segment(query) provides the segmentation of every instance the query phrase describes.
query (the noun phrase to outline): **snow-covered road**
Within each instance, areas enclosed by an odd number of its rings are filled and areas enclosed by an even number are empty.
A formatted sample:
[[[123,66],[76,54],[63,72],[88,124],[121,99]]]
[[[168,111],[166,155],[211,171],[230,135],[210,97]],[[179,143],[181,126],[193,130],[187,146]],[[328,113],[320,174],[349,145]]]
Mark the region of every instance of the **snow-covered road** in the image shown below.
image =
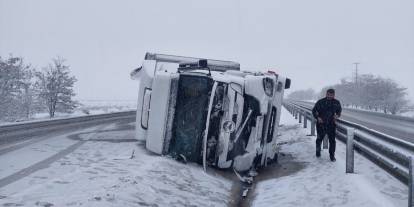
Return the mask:
[[[380,132],[411,142],[414,142],[414,122],[410,120],[402,119],[397,116],[393,117],[392,115],[385,115],[381,113],[354,109],[343,108],[343,110],[341,118],[348,121],[362,125]],[[304,102],[300,102],[300,104],[310,108],[314,107],[314,103]]]
[[[133,122],[125,125],[112,124],[84,130],[54,139],[48,139],[43,141],[0,156],[1,178],[4,182],[0,189],[0,205],[5,206],[226,206],[230,198],[232,182],[219,176],[206,175],[198,165],[189,164],[185,165],[164,157],[153,155],[147,152],[141,144],[133,141]],[[135,157],[130,159],[133,151]]]
[[[0,154],[0,206],[144,206],[235,206],[235,188],[239,183],[215,173],[212,169],[208,174],[204,173],[201,166],[194,164],[183,164],[169,158],[151,154],[146,150],[142,143],[134,140],[134,124],[124,121],[81,129],[51,137],[46,137],[37,142],[28,143],[14,150]],[[314,155],[314,137],[306,136],[309,132],[302,128],[288,112],[283,110],[280,141],[281,145],[280,163],[261,171],[254,188],[249,195],[252,206],[296,206],[310,207],[331,206],[342,206],[346,207],[363,206],[370,207],[385,206],[389,207],[406,206],[408,191],[407,187],[364,158],[357,154],[355,162],[356,174],[345,174],[345,146],[338,141],[337,154],[337,163],[330,162],[326,150],[318,160]]]

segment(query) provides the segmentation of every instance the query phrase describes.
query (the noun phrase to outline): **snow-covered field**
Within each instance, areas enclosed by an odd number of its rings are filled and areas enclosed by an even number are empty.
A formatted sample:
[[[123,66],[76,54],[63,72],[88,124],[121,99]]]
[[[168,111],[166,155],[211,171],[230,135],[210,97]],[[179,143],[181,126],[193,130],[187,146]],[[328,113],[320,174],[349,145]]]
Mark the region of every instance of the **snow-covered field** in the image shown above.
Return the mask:
[[[409,111],[401,113],[400,115],[403,116],[414,118],[414,109],[413,111]]]
[[[93,112],[94,110],[108,112],[113,112],[125,110],[131,110],[136,109],[137,105],[137,101],[135,100],[80,100],[78,101],[82,104],[81,105],[78,110],[84,110],[82,111],[89,110]]]
[[[86,115],[91,114],[99,114],[117,112],[121,111],[136,110],[137,102],[134,100],[79,100],[80,106],[73,111],[73,113],[56,113],[56,117],[68,117]],[[33,116],[34,119],[46,119],[49,117],[48,113],[38,113]]]
[[[408,109],[402,112],[397,113],[396,115],[399,116],[409,117],[414,118],[414,110]],[[367,111],[375,113],[384,114],[384,112],[380,111],[371,110],[359,107],[347,107],[345,108],[359,110],[363,111]],[[389,113],[388,113],[386,114],[393,115]]]
[[[397,115],[407,117],[414,118],[414,106],[411,105],[411,106],[402,112],[401,112],[395,115]],[[382,114],[385,114],[381,111],[370,110],[365,108],[360,107],[348,106],[349,107],[344,107],[346,108],[359,110],[373,112]],[[318,101],[316,100],[300,100],[302,101],[311,103],[315,103]],[[389,112],[388,114],[390,114]]]
[[[54,119],[74,117],[78,116],[93,115],[108,113],[119,112],[123,111],[136,110],[137,104],[136,100],[79,100],[80,106],[74,109],[73,113],[64,113],[56,112]],[[49,115],[46,111],[41,113],[37,113],[32,115],[32,117],[28,120],[19,120],[19,122],[26,121],[33,121],[50,120]],[[0,125],[10,124],[14,122],[4,122],[0,121]]]
[[[281,152],[285,154],[293,155],[296,162],[304,162],[306,166],[304,169],[296,173],[279,178],[269,180],[259,183],[255,191],[256,195],[254,206],[276,206],[291,207],[302,206],[311,207],[332,206],[355,207],[353,206],[376,207],[392,207],[407,206],[408,188],[403,184],[369,161],[358,154],[355,154],[355,174],[345,174],[345,145],[338,141],[337,142],[336,162],[330,162],[327,150],[323,150],[321,158],[315,158],[315,137],[306,136],[310,132],[302,128],[292,116],[284,109],[281,121],[283,125],[281,129],[282,133],[279,141],[287,143],[281,146]]]

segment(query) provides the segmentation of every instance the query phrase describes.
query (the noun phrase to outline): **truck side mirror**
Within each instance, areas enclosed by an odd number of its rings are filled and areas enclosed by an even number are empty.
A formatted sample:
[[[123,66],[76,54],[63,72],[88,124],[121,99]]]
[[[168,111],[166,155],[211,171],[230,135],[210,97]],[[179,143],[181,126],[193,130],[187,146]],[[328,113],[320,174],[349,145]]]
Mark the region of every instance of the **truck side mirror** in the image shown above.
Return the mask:
[[[291,79],[287,78],[286,77],[285,85],[285,89],[289,89],[291,84]]]
[[[131,79],[136,80],[137,79],[137,75],[142,69],[142,65],[141,67],[134,69],[130,74]]]

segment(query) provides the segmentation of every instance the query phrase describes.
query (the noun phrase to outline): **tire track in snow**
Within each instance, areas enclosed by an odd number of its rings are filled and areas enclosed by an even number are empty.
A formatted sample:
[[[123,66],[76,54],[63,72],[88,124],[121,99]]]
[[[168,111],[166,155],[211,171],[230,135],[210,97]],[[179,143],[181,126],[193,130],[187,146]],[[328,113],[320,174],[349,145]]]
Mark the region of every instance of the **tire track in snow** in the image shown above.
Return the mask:
[[[1,179],[0,180],[0,188],[2,188],[27,176],[39,170],[49,167],[49,165],[65,156],[71,153],[75,150],[81,146],[95,135],[95,133],[91,133],[90,135],[86,137],[86,139],[78,141],[78,142],[72,145],[52,156],[44,160],[34,164],[17,172],[10,175]],[[101,130],[111,124],[105,124],[97,129],[97,131]]]

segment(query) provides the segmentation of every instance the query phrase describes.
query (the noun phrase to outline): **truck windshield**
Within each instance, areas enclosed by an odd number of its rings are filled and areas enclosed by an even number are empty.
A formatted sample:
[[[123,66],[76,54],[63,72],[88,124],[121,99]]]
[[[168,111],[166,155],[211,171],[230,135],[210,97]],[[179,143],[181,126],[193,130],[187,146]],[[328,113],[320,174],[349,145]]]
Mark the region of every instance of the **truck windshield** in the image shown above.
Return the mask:
[[[177,92],[175,114],[173,124],[172,139],[170,145],[169,152],[173,157],[184,156],[188,161],[197,162],[201,162],[202,157],[201,150],[202,149],[203,133],[205,129],[209,101],[212,88],[214,81],[208,76],[193,75],[181,74],[178,85],[178,90]]]

